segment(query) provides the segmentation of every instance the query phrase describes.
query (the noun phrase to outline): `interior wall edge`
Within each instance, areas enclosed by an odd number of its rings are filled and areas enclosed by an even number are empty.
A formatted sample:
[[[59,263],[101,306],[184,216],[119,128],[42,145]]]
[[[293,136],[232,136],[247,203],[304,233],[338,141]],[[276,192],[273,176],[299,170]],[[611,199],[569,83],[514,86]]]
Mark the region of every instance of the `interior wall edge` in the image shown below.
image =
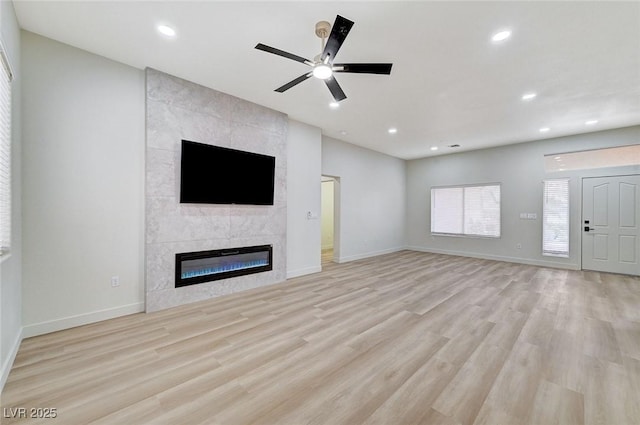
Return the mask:
[[[287,273],[286,278],[289,279],[298,277],[310,274],[317,273],[322,271],[322,267],[320,266],[314,266],[312,267],[302,268],[294,270],[288,270]]]
[[[399,246],[401,247],[397,247],[376,251],[372,251],[349,256],[342,256],[335,260],[339,263],[344,263],[373,257],[397,252],[407,249],[403,246]]]
[[[448,255],[474,258],[488,260],[499,261],[545,267],[572,270],[580,270],[580,264],[529,259],[527,258],[501,256],[497,255],[487,255],[475,252],[446,250],[420,247],[418,246],[408,246],[407,250],[429,253]]]
[[[51,320],[23,326],[23,338],[28,338],[80,326],[98,322],[123,316],[137,313],[144,312],[145,306],[144,301],[102,310]]]
[[[24,329],[25,328],[21,327],[9,352],[9,354],[5,360],[2,364],[0,371],[0,394],[3,389],[8,377],[14,362],[22,341],[24,338]]]

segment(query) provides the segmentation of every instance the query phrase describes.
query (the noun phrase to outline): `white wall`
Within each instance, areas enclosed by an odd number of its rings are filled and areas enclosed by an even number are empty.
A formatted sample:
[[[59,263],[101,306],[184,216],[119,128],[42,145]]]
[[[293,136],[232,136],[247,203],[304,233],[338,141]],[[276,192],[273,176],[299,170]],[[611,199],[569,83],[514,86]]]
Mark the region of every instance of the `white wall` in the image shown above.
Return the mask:
[[[343,262],[397,251],[405,248],[406,193],[406,161],[327,137],[322,138],[322,175],[339,177],[338,198],[336,206],[338,225],[336,242],[337,262]]]
[[[320,129],[294,120],[289,120],[289,130],[287,144],[287,278],[321,271],[321,263],[320,238],[321,232],[319,219],[321,204],[320,192],[321,178],[321,149],[322,145]],[[312,212],[316,218],[308,219],[307,212]]]
[[[321,245],[322,249],[329,249],[333,248],[334,240],[334,181],[322,181],[321,200]]]
[[[494,148],[409,161],[407,171],[407,237],[409,248],[418,250],[576,269],[580,269],[581,213],[581,177],[640,172],[640,167],[624,167],[619,169],[585,170],[567,172],[545,173],[543,155],[622,145],[640,143],[640,126],[632,127],[545,140]],[[436,236],[430,235],[430,187],[437,186],[501,182],[501,214],[502,218],[501,239],[494,239]],[[570,258],[542,257],[542,195],[544,178],[570,177]],[[537,220],[524,220],[519,218],[519,213],[537,213]],[[515,247],[521,243],[521,250]]]
[[[22,270],[22,245],[21,192],[22,188],[21,167],[21,87],[20,32],[13,8],[13,3],[9,1],[0,1],[0,35],[14,74],[14,79],[11,85],[12,97],[12,230],[11,253],[0,261],[0,392],[3,387],[20,344],[22,336],[22,297],[21,292]]]
[[[38,334],[142,310],[144,297],[143,275],[144,165],[144,115],[145,111],[144,72],[28,32],[22,32],[23,86],[23,228],[24,253],[23,272],[23,321],[26,336]],[[120,287],[111,288],[111,276],[119,276]]]

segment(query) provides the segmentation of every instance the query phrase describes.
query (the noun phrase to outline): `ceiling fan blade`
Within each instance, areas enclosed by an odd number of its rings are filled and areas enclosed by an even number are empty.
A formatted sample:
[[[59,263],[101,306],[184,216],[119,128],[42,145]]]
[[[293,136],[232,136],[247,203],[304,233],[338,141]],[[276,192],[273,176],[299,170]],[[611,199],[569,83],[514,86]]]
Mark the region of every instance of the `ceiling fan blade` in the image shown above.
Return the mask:
[[[312,63],[311,61],[302,57],[286,52],[285,51],[268,46],[261,43],[258,43],[254,48],[260,50],[277,55],[299,62],[304,63],[308,65]]]
[[[333,64],[334,69],[332,70],[335,72],[357,73],[378,74],[382,74],[389,75],[393,64],[389,63],[352,63],[350,64]]]
[[[347,98],[337,81],[334,77],[331,77],[325,80],[324,80],[326,84],[334,98],[336,102],[339,102]]]
[[[339,15],[338,14],[332,28],[332,29],[321,57],[322,61],[326,61],[328,55],[328,63],[332,64],[334,59],[352,27],[355,23]]]
[[[281,93],[308,79],[312,74],[313,73],[307,73],[303,75],[278,88],[274,90]]]

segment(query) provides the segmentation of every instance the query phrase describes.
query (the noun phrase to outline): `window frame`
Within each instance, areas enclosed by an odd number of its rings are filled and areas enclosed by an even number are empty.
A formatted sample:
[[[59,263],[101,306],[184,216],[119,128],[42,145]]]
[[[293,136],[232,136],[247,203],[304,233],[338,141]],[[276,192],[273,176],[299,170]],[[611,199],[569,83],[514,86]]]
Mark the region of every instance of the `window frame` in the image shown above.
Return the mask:
[[[502,183],[498,182],[492,182],[490,183],[478,183],[457,185],[437,186],[432,186],[430,189],[430,195],[429,199],[430,207],[430,232],[432,236],[441,236],[467,238],[494,239],[502,239]],[[498,235],[485,235],[470,233],[464,233],[465,215],[465,189],[469,188],[484,187],[494,187],[494,186],[498,188],[500,198],[498,205],[499,209],[498,216]],[[434,222],[433,224],[434,208],[433,204],[434,196],[434,191],[439,189],[462,189],[462,202],[461,206],[462,222],[462,233],[437,232],[433,230]]]
[[[12,139],[12,90],[13,72],[2,40],[0,38],[0,82],[3,92],[0,92],[0,99],[3,103],[0,107],[4,112],[0,118],[0,258],[4,259],[8,257],[11,251],[12,204],[11,200],[12,194],[12,155],[11,151]]]
[[[542,211],[541,229],[542,243],[542,255],[552,257],[569,258],[571,250],[571,188],[570,186],[571,178],[553,178],[543,180]],[[547,224],[547,216],[548,212],[546,207],[548,203],[546,199],[548,194],[547,187],[548,182],[566,182],[566,232],[567,236],[566,247],[566,251],[557,251],[545,249],[545,242],[548,238],[545,238],[545,230],[548,229]]]

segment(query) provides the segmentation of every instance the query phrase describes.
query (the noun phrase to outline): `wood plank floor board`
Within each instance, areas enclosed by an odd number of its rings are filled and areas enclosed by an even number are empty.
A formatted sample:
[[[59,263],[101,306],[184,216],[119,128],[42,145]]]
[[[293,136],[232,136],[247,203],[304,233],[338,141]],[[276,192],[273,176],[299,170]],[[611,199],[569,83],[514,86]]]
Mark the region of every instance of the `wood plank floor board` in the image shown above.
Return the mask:
[[[487,342],[482,342],[432,405],[435,410],[443,414],[454,418],[464,425],[471,425],[474,421],[492,387],[495,380],[509,354],[507,350]]]
[[[433,414],[431,405],[449,383],[460,367],[434,356],[426,362],[408,379],[382,404],[363,422],[367,425],[384,425],[392,423],[400,418],[406,424],[426,423],[440,423],[438,422],[425,422],[425,416]],[[416,394],[421,394],[417,398]]]
[[[380,339],[378,330],[371,337],[371,342],[358,347],[354,352],[361,353],[347,364],[315,382],[310,383],[316,397],[302,399],[297,398],[289,399],[268,415],[261,415],[257,423],[296,423],[315,424],[319,423],[344,424],[360,423],[408,378],[446,342],[446,338],[428,333],[426,321],[415,315],[395,316],[384,324],[385,329],[403,319],[409,319],[410,323],[401,323],[405,331],[401,333],[391,332],[387,337],[390,343]],[[379,367],[380,362],[385,365],[384,369]]]
[[[555,425],[574,424],[580,424],[584,423],[584,398],[582,394],[562,387],[558,385],[545,380],[541,380],[535,399],[532,405],[530,423],[535,424]]]
[[[640,416],[640,278],[595,272],[562,270],[486,260],[406,251],[341,264],[323,260],[323,271],[272,285],[148,314],[135,314],[23,340],[2,395],[1,405],[5,410],[20,407],[57,407],[58,418],[42,420],[4,417],[1,424],[128,425],[187,424],[191,425],[422,424],[461,425],[638,425]]]

